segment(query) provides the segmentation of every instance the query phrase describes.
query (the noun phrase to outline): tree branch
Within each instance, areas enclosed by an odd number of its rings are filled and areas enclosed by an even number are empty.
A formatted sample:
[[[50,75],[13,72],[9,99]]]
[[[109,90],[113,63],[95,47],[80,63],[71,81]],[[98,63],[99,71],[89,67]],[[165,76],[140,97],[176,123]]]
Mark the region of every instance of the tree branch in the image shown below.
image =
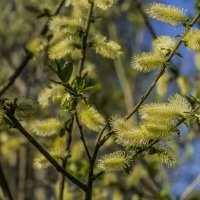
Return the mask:
[[[31,136],[23,127],[11,112],[7,109],[4,110],[6,110],[6,114],[10,120],[11,120],[15,127],[14,128],[18,129],[21,134],[26,137],[31,144],[49,161],[56,169],[57,171],[61,173],[72,182],[83,190],[85,191],[87,190],[87,186],[81,182],[76,178],[73,176],[62,167],[47,151]]]
[[[79,119],[77,113],[77,111],[75,114],[76,120],[80,133],[80,137],[84,147],[89,160],[91,160],[91,156],[89,151],[88,148],[87,144],[86,143],[84,135],[82,126],[79,121]]]
[[[91,23],[92,19],[91,20],[92,16],[92,15],[94,7],[94,1],[93,0],[89,1],[90,5],[90,6],[86,22],[86,26],[84,32],[82,36],[81,54],[81,59],[79,65],[79,69],[78,73],[80,77],[81,75],[81,73],[84,67],[85,60],[86,56],[87,48],[87,41],[89,33]]]

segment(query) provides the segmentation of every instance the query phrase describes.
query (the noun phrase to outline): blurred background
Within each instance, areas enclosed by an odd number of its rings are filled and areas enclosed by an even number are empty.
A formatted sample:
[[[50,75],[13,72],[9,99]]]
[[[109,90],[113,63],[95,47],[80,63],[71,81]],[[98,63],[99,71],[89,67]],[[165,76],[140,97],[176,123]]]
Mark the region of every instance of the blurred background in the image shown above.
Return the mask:
[[[89,79],[99,85],[98,90],[89,95],[90,100],[106,118],[112,115],[119,114],[124,115],[130,112],[134,105],[154,78],[156,72],[144,74],[133,71],[130,67],[130,62],[133,55],[145,51],[150,51],[152,47],[152,41],[155,36],[165,35],[176,36],[183,34],[184,30],[182,27],[174,27],[145,17],[141,6],[152,1],[118,0],[113,8],[103,13],[99,12],[99,16],[94,25],[94,31],[99,32],[122,45],[123,55],[120,59],[114,61],[98,56],[88,49],[86,67]],[[143,199],[191,199],[200,199],[200,161],[199,157],[200,147],[200,124],[195,124],[191,127],[182,126],[180,138],[170,144],[178,151],[179,157],[177,165],[172,168],[167,168],[159,163],[153,163],[138,159],[131,174],[122,176],[111,174],[106,175],[96,182],[94,193],[96,194],[94,199],[132,200]],[[54,12],[60,0],[0,0],[0,87],[4,86],[9,78],[27,55],[27,46],[32,38],[39,36],[50,14]],[[14,198],[20,200],[35,200],[56,199],[58,190],[58,175],[53,168],[37,169],[32,165],[37,153],[19,133],[2,124],[0,128],[0,158]],[[172,60],[174,66],[160,81],[149,97],[145,102],[161,102],[165,100],[173,93],[179,93],[183,95],[191,94],[195,96],[200,96],[200,54],[193,52],[182,45],[179,52],[183,57],[175,56]],[[37,99],[42,89],[49,87],[53,74],[47,66],[48,61],[47,49],[38,54],[34,54],[13,85],[3,94],[3,98],[27,97]],[[73,141],[72,156],[68,169],[74,174],[80,178],[84,177],[88,166],[77,135]],[[183,9],[185,15],[193,17],[197,11],[194,0],[154,0],[158,3],[171,4]],[[36,117],[58,116],[62,118],[66,115],[60,110],[59,103],[54,103],[47,109],[40,109],[40,116]],[[65,191],[66,199],[82,199],[82,193],[69,182],[66,186]],[[61,145],[58,135],[48,138],[36,137],[44,146]],[[58,15],[68,15],[71,5],[71,0],[66,0],[65,4]],[[106,151],[110,152],[117,147],[114,147],[112,139],[106,145]],[[92,148],[93,135],[88,135]],[[183,196],[188,189],[192,189],[187,197]],[[25,127],[32,122],[23,122]],[[0,189],[0,199],[4,198]],[[146,19],[151,27],[147,27]],[[156,198],[153,193],[159,193]],[[134,120],[138,121],[138,115]],[[49,36],[48,31],[45,37]],[[73,56],[77,60],[77,55]]]

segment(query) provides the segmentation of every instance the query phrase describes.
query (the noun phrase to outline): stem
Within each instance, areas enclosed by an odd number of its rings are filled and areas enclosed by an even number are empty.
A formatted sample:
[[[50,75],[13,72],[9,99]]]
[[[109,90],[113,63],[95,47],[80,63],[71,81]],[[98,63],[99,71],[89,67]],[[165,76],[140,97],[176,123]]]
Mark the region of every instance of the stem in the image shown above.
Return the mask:
[[[0,185],[6,198],[6,199],[11,200],[13,200],[10,190],[10,189],[5,176],[1,162],[0,163]]]
[[[140,2],[138,2],[140,1],[136,2],[136,7],[139,12],[143,18],[145,25],[151,35],[153,39],[156,39],[157,37],[157,35],[155,31],[151,25],[146,15],[143,10]]]
[[[89,1],[90,5],[90,6],[86,22],[85,32],[84,30],[82,38],[81,54],[81,59],[79,65],[79,76],[81,76],[81,73],[84,67],[85,60],[86,56],[87,48],[87,41],[89,33],[91,23],[91,19],[94,7],[94,3],[93,1]]]
[[[30,52],[26,51],[26,55],[19,66],[18,66],[16,70],[13,74],[14,75],[11,75],[7,82],[0,88],[0,97],[13,85],[15,81],[21,73],[26,67],[31,59],[33,58],[33,54]],[[48,30],[48,26],[49,20],[48,20],[43,27],[43,28],[40,34],[40,35],[45,36]],[[60,3],[53,16],[57,15],[60,11],[66,0],[62,0]]]
[[[89,151],[88,148],[87,144],[86,143],[83,131],[83,129],[79,121],[78,117],[77,112],[75,114],[76,120],[80,133],[81,137],[80,135],[81,139],[81,140],[85,149],[87,155],[89,160],[91,160],[91,156]]]
[[[72,139],[73,124],[74,122],[74,116],[72,116],[72,122],[69,128],[69,131],[66,132],[66,139],[65,152],[70,152],[70,150]],[[59,193],[58,200],[63,200],[64,198],[64,191],[65,181],[65,177],[62,173],[60,183]],[[68,157],[65,157],[62,162],[62,167],[65,169],[67,165],[67,163]]]
[[[72,182],[80,188],[85,191],[87,190],[87,186],[81,182],[76,178],[64,169],[49,153],[33,138],[23,127],[11,112],[6,109],[6,114],[12,122],[14,125],[16,129],[18,129],[21,134],[25,136],[28,140],[45,158],[55,167],[57,171],[61,173],[66,177]]]

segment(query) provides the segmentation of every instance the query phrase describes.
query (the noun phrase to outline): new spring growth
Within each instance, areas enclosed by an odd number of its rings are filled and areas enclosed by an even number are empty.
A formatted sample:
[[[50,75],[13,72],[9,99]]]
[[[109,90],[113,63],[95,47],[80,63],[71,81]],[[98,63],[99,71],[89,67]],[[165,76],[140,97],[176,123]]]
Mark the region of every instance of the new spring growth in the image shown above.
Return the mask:
[[[71,53],[75,48],[75,42],[73,40],[65,39],[64,39],[53,46],[49,48],[48,54],[50,59],[55,60],[59,60],[65,57]]]
[[[112,7],[116,1],[117,0],[102,0],[104,1],[100,0],[94,0],[95,5],[99,8],[103,10],[106,10]]]
[[[136,55],[132,58],[131,65],[131,67],[135,70],[142,72],[149,72],[154,70],[162,66],[162,65],[165,61],[165,58],[156,53],[152,52],[143,52],[143,53]]]
[[[71,35],[71,34],[73,35],[79,31],[82,30],[82,21],[78,19],[70,19],[67,17],[55,17],[50,21],[49,25],[49,29],[54,32],[63,32]]]
[[[157,54],[160,54],[162,56],[166,56],[164,57],[168,56],[175,47],[176,43],[175,44],[175,39],[173,37],[167,36],[161,36],[159,37],[153,41],[153,52]]]
[[[186,46],[191,49],[195,51],[200,51],[200,30],[198,29],[194,29],[192,30],[185,35],[182,40],[184,41]]]
[[[145,12],[152,18],[159,21],[175,26],[180,25],[178,24],[183,23],[187,20],[185,16],[184,17],[183,8],[182,10],[174,6],[170,5],[163,4],[157,3],[151,3],[145,7]]]
[[[60,101],[61,101],[69,97],[69,95],[65,90],[63,86],[56,84],[52,83],[51,82],[50,87],[43,88],[40,92],[38,96],[38,101],[41,107],[45,108],[49,106],[51,101],[53,102]]]
[[[113,41],[108,41],[107,38],[101,35],[96,35],[95,37],[93,46],[96,52],[97,53],[103,56],[104,57],[110,58],[112,59],[116,59],[122,54],[121,47],[119,44]]]
[[[119,151],[105,155],[98,161],[98,165],[97,166],[101,169],[106,172],[110,172],[123,171],[126,167],[130,165],[131,156],[127,155],[125,151]]]
[[[154,149],[150,150],[148,154],[146,154],[145,158],[150,160],[153,161],[161,162],[165,164],[169,167],[173,167],[176,163],[177,157],[177,153],[170,148],[163,149],[159,148],[152,148]]]
[[[31,128],[31,129],[36,135],[45,137],[46,136],[51,136],[57,134],[62,127],[62,123],[58,120],[54,118],[48,118],[50,119],[41,120],[37,120],[32,123]]]
[[[98,132],[102,130],[105,125],[105,121],[104,117],[93,107],[88,105],[87,106],[83,106],[78,113],[79,118],[82,123],[88,128],[93,131]]]
[[[186,99],[178,94],[174,94],[176,95],[173,95],[169,98],[167,103],[154,103],[146,104],[139,109],[139,113],[141,117],[142,120],[151,121],[157,120],[161,121],[162,120],[166,121],[170,121],[177,118],[184,117],[189,113],[192,112],[192,108],[191,106]]]

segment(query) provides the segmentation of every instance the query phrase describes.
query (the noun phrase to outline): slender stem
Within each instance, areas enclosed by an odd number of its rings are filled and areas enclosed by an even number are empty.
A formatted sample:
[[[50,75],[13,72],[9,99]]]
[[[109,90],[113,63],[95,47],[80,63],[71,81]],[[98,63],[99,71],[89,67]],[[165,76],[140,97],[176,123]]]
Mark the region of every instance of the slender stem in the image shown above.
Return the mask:
[[[66,137],[65,148],[65,152],[70,152],[70,150],[72,139],[72,135],[74,120],[74,116],[72,116],[72,121],[68,131],[66,131]],[[59,193],[58,200],[63,200],[64,198],[64,191],[65,181],[65,177],[62,173],[61,176],[60,184]],[[62,167],[65,169],[67,165],[67,163],[68,157],[65,157],[62,162]]]
[[[157,37],[157,35],[155,31],[151,25],[146,15],[143,10],[140,2],[138,2],[140,1],[136,2],[136,7],[139,12],[143,18],[145,25],[152,37],[152,38],[156,39]]]
[[[80,188],[85,191],[87,190],[87,186],[72,175],[63,168],[41,145],[27,132],[15,117],[7,108],[6,110],[6,114],[10,120],[11,120],[14,125],[16,129],[18,129],[21,134],[25,136],[28,140],[43,156],[55,167],[57,171],[61,173],[72,182]]]
[[[11,200],[13,200],[10,190],[10,189],[5,176],[1,162],[0,163],[0,185],[6,198],[6,199]]]
[[[91,156],[89,151],[88,148],[87,144],[86,143],[83,131],[82,125],[81,125],[76,111],[75,115],[77,124],[79,129],[81,141],[82,141],[84,147],[89,160],[91,160]]]
[[[21,73],[26,67],[31,59],[33,58],[33,54],[31,52],[27,51],[26,50],[26,54],[24,58],[13,74],[12,74],[8,80],[0,89],[0,97],[13,85],[15,81]],[[48,26],[49,20],[48,20],[43,27],[43,28],[40,34],[44,36],[44,34],[45,36],[48,30]],[[62,0],[59,5],[54,14],[54,16],[58,14],[63,6],[66,0]]]
[[[87,48],[87,41],[89,33],[91,22],[93,20],[91,20],[94,7],[94,1],[93,0],[89,1],[90,5],[90,6],[88,14],[86,21],[86,25],[85,30],[83,33],[82,38],[81,53],[81,59],[79,65],[79,76],[81,76],[81,73],[84,67],[85,60],[86,56]]]

